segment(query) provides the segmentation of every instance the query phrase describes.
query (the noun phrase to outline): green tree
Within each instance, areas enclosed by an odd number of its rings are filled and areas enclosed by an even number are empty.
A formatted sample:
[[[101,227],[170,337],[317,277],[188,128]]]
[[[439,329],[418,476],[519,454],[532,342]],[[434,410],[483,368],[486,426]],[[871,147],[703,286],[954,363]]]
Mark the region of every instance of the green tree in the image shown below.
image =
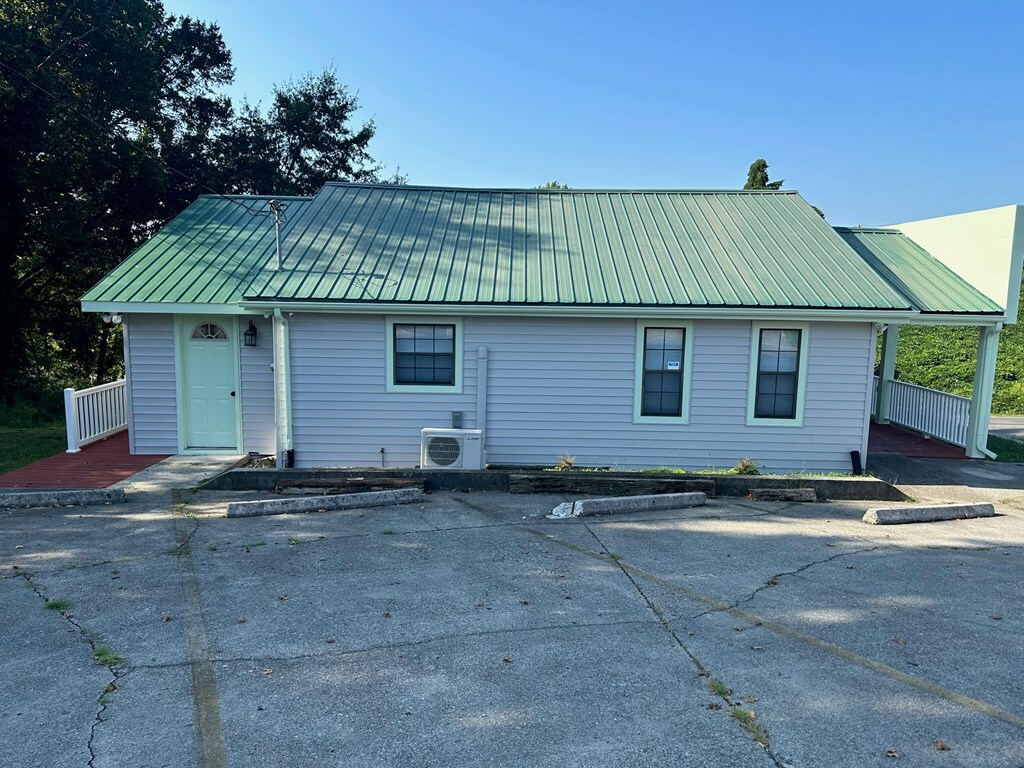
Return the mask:
[[[537,186],[535,189],[550,190],[568,190],[572,188],[566,184],[562,184],[556,180]]]
[[[0,392],[8,403],[19,389],[58,386],[108,377],[119,358],[117,330],[79,312],[78,297],[151,234],[204,191],[237,191],[282,194],[315,191],[327,178],[376,180],[381,169],[366,150],[373,133],[372,121],[350,128],[357,104],[332,71],[277,88],[267,115],[248,105],[237,111],[219,91],[234,79],[231,56],[216,25],[166,13],[160,0],[14,0],[0,3],[0,255],[0,318],[6,339],[0,346]]]
[[[338,79],[334,71],[329,70],[317,75],[310,75],[274,88],[271,105],[265,114],[256,106],[244,104],[231,126],[216,139],[214,147],[218,159],[221,188],[237,193],[261,193],[271,189],[275,194],[312,194],[330,179],[381,183],[381,168],[369,154],[368,145],[375,132],[373,120],[350,127],[359,102]],[[405,183],[405,177],[398,173],[383,181],[387,183]]]
[[[748,190],[778,190],[782,187],[784,180],[769,181],[768,164],[763,158],[759,158],[752,163],[748,170],[748,177],[743,189]],[[812,205],[810,206],[820,217],[825,218],[823,211],[816,206]]]
[[[768,168],[768,164],[763,158],[759,158],[752,163],[749,167],[747,181],[742,189],[749,190],[777,190],[782,187],[784,180],[769,181]]]

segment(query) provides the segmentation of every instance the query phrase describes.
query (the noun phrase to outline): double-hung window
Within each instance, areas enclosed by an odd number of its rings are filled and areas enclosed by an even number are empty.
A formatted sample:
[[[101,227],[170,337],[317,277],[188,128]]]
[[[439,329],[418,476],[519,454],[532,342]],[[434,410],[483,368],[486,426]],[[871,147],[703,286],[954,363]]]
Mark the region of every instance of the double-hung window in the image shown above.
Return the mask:
[[[807,326],[775,326],[754,324],[752,337],[751,386],[748,420],[752,423],[798,426],[802,424],[803,399],[806,373]]]
[[[692,328],[689,324],[652,321],[638,324],[637,335],[637,366],[634,420],[638,422],[657,422],[686,423],[688,419],[690,383],[690,365],[692,342]]]
[[[444,392],[461,391],[460,323],[452,319],[441,322],[407,321],[399,319],[389,319],[387,325],[388,391],[431,391]]]

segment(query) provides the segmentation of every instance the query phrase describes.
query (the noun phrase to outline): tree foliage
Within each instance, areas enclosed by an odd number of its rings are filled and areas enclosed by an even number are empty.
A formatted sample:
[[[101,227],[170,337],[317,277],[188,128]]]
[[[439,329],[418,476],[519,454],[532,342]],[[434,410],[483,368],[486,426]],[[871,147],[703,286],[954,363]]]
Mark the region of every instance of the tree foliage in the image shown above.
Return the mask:
[[[742,189],[749,190],[777,190],[782,187],[784,180],[769,181],[768,165],[765,159],[759,158],[752,163],[749,168],[747,180]]]
[[[0,318],[6,339],[0,346],[0,392],[8,401],[19,386],[58,386],[105,377],[117,366],[117,330],[79,312],[78,297],[146,238],[204,191],[308,195],[329,179],[374,181],[382,170],[367,151],[375,130],[372,122],[354,122],[358,103],[331,70],[276,87],[267,111],[245,103],[238,109],[219,91],[234,80],[231,56],[216,25],[166,12],[160,0],[25,0],[0,3],[0,246]]]
[[[778,190],[782,187],[784,180],[769,181],[768,164],[763,158],[759,158],[752,163],[748,170],[748,177],[743,189],[748,190]],[[825,218],[823,211],[815,205],[810,206],[820,217]]]
[[[550,181],[536,187],[536,189],[547,190],[568,190],[572,188],[566,184],[562,184],[556,180]]]

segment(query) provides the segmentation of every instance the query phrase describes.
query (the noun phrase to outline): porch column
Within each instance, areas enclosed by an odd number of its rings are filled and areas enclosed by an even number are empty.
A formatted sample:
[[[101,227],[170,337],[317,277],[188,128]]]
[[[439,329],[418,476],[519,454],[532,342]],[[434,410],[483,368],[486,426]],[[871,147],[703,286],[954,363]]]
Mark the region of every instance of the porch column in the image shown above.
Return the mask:
[[[973,390],[969,414],[966,453],[970,458],[994,458],[994,454],[987,450],[987,442],[994,384],[995,366],[1002,323],[992,327],[981,327],[977,353],[977,362],[973,385]]]
[[[880,424],[888,424],[890,420],[890,407],[895,368],[900,325],[888,324],[883,332],[881,359],[879,373],[879,383],[877,392],[876,411],[875,421]]]

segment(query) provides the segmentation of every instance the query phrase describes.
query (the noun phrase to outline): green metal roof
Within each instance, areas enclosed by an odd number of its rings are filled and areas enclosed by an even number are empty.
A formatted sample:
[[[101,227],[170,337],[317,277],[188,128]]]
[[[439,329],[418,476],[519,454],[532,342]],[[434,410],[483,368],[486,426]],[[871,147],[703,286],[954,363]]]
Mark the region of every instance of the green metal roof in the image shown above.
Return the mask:
[[[935,258],[919,245],[896,229],[848,228],[837,228],[838,234],[880,274],[912,301],[914,308],[926,313],[1002,313],[1003,309]]]
[[[362,302],[539,306],[854,309],[938,312],[1001,312],[995,305],[902,235],[886,230],[835,230],[793,191],[493,190],[329,183],[314,198],[276,198],[288,204],[282,229],[283,270],[276,271],[274,226],[263,196],[202,196],[82,297],[85,306],[193,304],[235,306],[242,301]]]
[[[255,273],[275,260],[275,229],[265,204],[272,198],[287,203],[285,215],[289,220],[298,215],[311,198],[203,195],[171,221],[82,297],[82,302],[133,302],[219,304],[235,303],[241,300]]]
[[[283,237],[285,270],[258,275],[246,298],[348,302],[473,303],[491,304],[860,308],[909,309],[911,304],[845,245],[833,230],[795,192],[699,191],[479,190],[327,183]]]

